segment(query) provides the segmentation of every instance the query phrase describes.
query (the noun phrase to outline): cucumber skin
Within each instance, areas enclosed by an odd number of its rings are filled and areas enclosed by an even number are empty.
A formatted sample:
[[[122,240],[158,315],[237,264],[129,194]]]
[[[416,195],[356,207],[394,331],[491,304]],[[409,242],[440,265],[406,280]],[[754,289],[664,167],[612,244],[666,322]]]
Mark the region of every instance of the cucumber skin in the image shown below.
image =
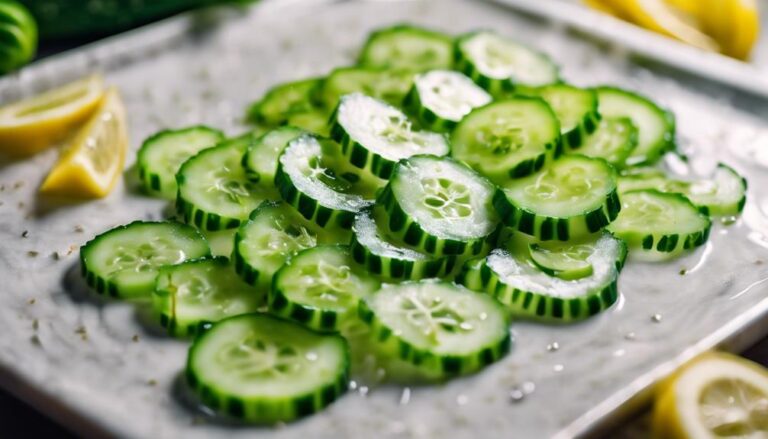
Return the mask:
[[[216,411],[250,423],[271,424],[295,420],[319,412],[341,397],[348,390],[350,371],[350,355],[347,341],[339,335],[331,334],[323,335],[327,337],[334,337],[345,346],[343,350],[345,357],[343,370],[333,382],[311,393],[299,398],[291,400],[251,400],[231,396],[219,391],[215,386],[208,385],[199,378],[192,365],[192,358],[196,347],[205,337],[207,330],[197,336],[189,350],[185,371],[186,382],[189,387],[200,399],[205,406]],[[255,313],[230,317],[219,322],[217,324],[231,319],[259,317],[272,319],[295,325],[295,323],[270,315],[259,313]],[[266,403],[279,405],[280,415],[259,413],[260,406]],[[305,330],[315,332],[310,329]]]
[[[358,316],[369,326],[373,342],[380,344],[385,352],[393,352],[395,356],[416,366],[434,372],[445,378],[474,373],[504,357],[510,351],[512,342],[510,332],[506,331],[505,336],[497,343],[491,346],[486,346],[482,349],[466,357],[447,355],[436,355],[428,350],[416,347],[395,335],[390,328],[382,324],[365,300],[361,300],[358,309]]]
[[[428,254],[438,256],[452,255],[459,256],[474,256],[489,251],[491,246],[496,242],[500,230],[499,226],[487,236],[466,241],[461,241],[448,238],[439,238],[428,233],[412,218],[402,209],[393,192],[390,184],[387,184],[377,198],[376,203],[384,207],[386,220],[385,227],[392,235],[408,245]]]
[[[204,238],[197,230],[190,226],[172,221],[152,222],[137,220],[125,225],[119,226],[102,233],[85,243],[80,250],[80,261],[81,275],[87,285],[100,295],[103,295],[115,298],[123,297],[117,285],[107,279],[88,269],[87,257],[86,255],[88,247],[93,245],[110,234],[119,231],[129,229],[131,226],[145,224],[170,224],[184,228],[196,235],[205,242]],[[207,254],[198,256],[203,257],[210,256],[210,249]]]
[[[331,117],[330,127],[330,138],[338,143],[341,147],[341,153],[348,163],[356,168],[360,169],[374,177],[381,179],[388,180],[391,176],[397,163],[369,150],[349,136],[347,132],[337,119],[340,103],[334,111]]]
[[[393,68],[393,65],[382,65],[372,61],[368,53],[370,46],[375,43],[378,38],[389,33],[406,31],[426,36],[433,40],[443,40],[451,55],[453,55],[453,38],[449,36],[433,30],[414,26],[406,23],[400,23],[389,27],[378,29],[370,33],[362,49],[358,58],[358,65],[371,68]],[[402,66],[398,69],[403,69],[419,71],[424,71],[436,69],[451,69],[453,66],[453,60],[451,57],[446,65],[440,65],[420,66],[417,68],[407,68]]]
[[[137,154],[137,165],[139,178],[142,183],[145,190],[151,194],[160,194],[162,187],[162,177],[158,174],[149,172],[142,164],[144,155],[147,147],[157,140],[165,136],[199,130],[204,130],[219,137],[219,141],[223,141],[225,137],[222,131],[203,125],[196,125],[180,129],[168,129],[160,131],[147,138],[142,144]]]
[[[0,30],[0,75],[15,70],[31,61],[34,57],[36,52],[38,39],[38,28],[35,21],[30,12],[24,5],[12,0],[2,0],[0,4],[0,22],[3,26]]]
[[[465,263],[456,278],[456,282],[472,290],[486,293],[494,297],[509,308],[513,316],[537,321],[550,322],[568,322],[582,320],[597,314],[613,305],[618,300],[618,273],[612,282],[600,290],[594,291],[589,296],[566,299],[544,295],[518,289],[503,283],[493,270],[487,264],[485,258],[475,258]],[[623,266],[626,255],[626,246],[624,245],[623,257],[615,263],[619,272]]]
[[[414,84],[404,99],[402,104],[404,111],[412,116],[425,128],[434,132],[447,133],[451,132],[459,122],[446,119],[439,116],[426,106],[422,105],[416,84]]]

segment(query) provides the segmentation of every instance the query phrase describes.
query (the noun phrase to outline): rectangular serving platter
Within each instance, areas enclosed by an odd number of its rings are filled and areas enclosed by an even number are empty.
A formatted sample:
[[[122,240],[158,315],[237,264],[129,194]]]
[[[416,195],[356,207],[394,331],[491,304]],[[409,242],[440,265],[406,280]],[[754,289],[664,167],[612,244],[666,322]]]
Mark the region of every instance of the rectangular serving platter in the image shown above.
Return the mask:
[[[104,200],[62,205],[35,198],[37,187],[55,158],[55,150],[25,160],[0,162],[0,280],[0,321],[5,326],[0,341],[0,384],[83,435],[157,438],[262,437],[280,438],[439,437],[569,437],[599,434],[644,406],[653,384],[691,356],[717,345],[736,350],[768,333],[768,101],[658,64],[639,63],[623,49],[603,44],[558,22],[490,2],[453,0],[351,1],[272,0],[242,10],[220,9],[184,15],[37,63],[0,81],[0,103],[5,103],[98,70],[122,92],[128,112],[132,150],[126,163],[131,167],[141,140],[159,129],[205,122],[234,135],[249,129],[241,121],[247,104],[277,82],[324,74],[334,67],[353,63],[356,50],[371,29],[405,21],[453,33],[488,27],[546,52],[561,64],[564,78],[578,85],[614,84],[638,90],[677,113],[680,148],[691,156],[690,166],[669,162],[682,172],[703,172],[722,160],[747,175],[750,186],[745,214],[733,224],[715,224],[709,244],[688,256],[666,264],[628,263],[620,281],[621,300],[607,312],[581,324],[553,326],[522,322],[513,323],[514,346],[507,358],[475,375],[436,385],[404,386],[357,378],[355,389],[324,412],[295,423],[267,428],[235,425],[214,419],[195,409],[180,384],[188,342],[172,340],[150,329],[140,308],[124,303],[102,301],[86,291],[79,277],[77,247],[110,227],[137,219],[160,218],[168,211],[166,203],[146,198],[133,189],[128,177]],[[510,395],[524,389],[522,400]],[[362,375],[378,376],[375,369]]]

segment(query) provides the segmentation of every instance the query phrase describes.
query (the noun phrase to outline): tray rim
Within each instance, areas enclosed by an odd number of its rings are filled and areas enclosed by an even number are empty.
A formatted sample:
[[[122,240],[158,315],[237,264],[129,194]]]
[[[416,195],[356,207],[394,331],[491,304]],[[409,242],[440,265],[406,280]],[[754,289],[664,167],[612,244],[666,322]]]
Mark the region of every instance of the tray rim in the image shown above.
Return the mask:
[[[678,367],[704,351],[715,348],[738,353],[768,334],[768,296],[747,312],[733,319],[708,336],[688,347],[674,358],[648,371],[625,387],[612,394],[554,434],[553,439],[563,439],[578,437],[603,437],[648,406],[655,385]],[[748,65],[717,54],[707,53],[644,30],[611,17],[598,14],[562,0],[535,2],[524,0],[480,0],[518,12],[541,17],[579,30],[602,39],[613,38],[612,32],[627,32],[627,37],[622,36],[612,43],[640,53],[648,58],[758,96],[768,98],[768,75],[760,87],[732,83],[733,78],[722,78],[693,71],[678,58],[657,55],[654,49],[661,43],[674,46],[674,53],[684,53],[683,59],[705,54],[709,63],[730,62],[744,66]],[[227,6],[215,6],[195,11],[189,11],[44,58],[0,79],[0,91],[32,81],[47,70],[60,71],[68,64],[76,62],[107,72],[115,65],[131,59],[144,51],[164,51],[194,30],[196,16],[207,11],[224,10]],[[0,387],[52,419],[68,430],[85,437],[116,437],[117,433],[76,405],[52,394],[10,365],[0,362]],[[296,4],[325,5],[359,2],[371,3],[386,2],[425,2],[438,0],[262,0],[257,4],[248,7],[266,11],[270,8],[291,7]],[[606,22],[610,30],[605,32],[594,32],[594,28],[576,22],[585,13],[600,23]],[[566,11],[583,10],[578,14],[552,13],[555,4],[564,5]],[[640,42],[624,44],[624,40],[630,40],[635,35]],[[750,66],[753,75],[760,74],[760,69]],[[71,79],[63,75],[55,81],[62,82]],[[642,48],[643,41],[648,41],[651,49]],[[765,278],[749,287],[768,282]]]

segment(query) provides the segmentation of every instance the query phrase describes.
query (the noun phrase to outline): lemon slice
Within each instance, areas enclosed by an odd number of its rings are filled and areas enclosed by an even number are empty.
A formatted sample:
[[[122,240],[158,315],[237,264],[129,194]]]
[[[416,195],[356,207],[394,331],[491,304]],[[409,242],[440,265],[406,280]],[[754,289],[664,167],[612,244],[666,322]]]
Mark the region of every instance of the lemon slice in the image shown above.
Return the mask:
[[[93,75],[22,101],[11,104],[0,108],[0,152],[13,156],[26,156],[51,146],[65,137],[73,128],[87,119],[102,100],[104,93],[103,79],[98,75]]]
[[[707,353],[684,366],[662,385],[654,406],[653,419],[654,436],[660,438],[718,438],[722,437],[761,438],[768,438],[768,370],[743,358],[723,353]]]
[[[109,193],[121,174],[128,143],[125,110],[117,89],[111,88],[106,92],[101,105],[78,133],[70,144],[63,149],[58,161],[41,186],[40,191],[46,194],[74,197],[103,197]]]

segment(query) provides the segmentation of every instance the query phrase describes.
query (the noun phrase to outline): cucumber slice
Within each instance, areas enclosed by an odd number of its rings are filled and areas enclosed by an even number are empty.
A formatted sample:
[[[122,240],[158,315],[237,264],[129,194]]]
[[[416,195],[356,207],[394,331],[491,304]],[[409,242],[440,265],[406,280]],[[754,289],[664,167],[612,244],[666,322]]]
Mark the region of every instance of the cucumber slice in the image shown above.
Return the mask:
[[[709,217],[701,212],[685,197],[679,194],[663,193],[656,190],[636,190],[621,194],[622,209],[617,219],[607,228],[628,243],[632,256],[642,260],[656,261],[673,258],[688,250],[704,244],[708,240],[711,224]]]
[[[310,132],[326,137],[330,135],[329,124],[329,120],[330,114],[328,110],[318,108],[313,110],[305,112],[292,114],[288,118],[286,124],[297,127]]]
[[[339,331],[355,320],[358,303],[378,290],[381,283],[372,277],[356,270],[348,246],[332,246],[320,246],[301,251],[293,257],[275,273],[272,288],[269,295],[269,308],[272,313],[298,322],[312,329],[323,331]]]
[[[491,204],[493,185],[471,169],[451,159],[431,156],[415,156],[398,163],[390,181],[377,199],[377,204],[383,206],[386,213],[384,222],[385,230],[395,238],[419,250],[432,255],[475,255],[484,251],[488,242],[495,240],[498,218]]]
[[[361,52],[358,63],[362,66],[368,67],[424,71],[435,69],[447,69],[452,67],[453,61],[453,41],[450,36],[427,29],[404,24],[400,24],[378,30],[370,34]]]
[[[747,181],[740,175],[726,164],[719,163],[712,178],[693,181],[682,181],[669,178],[663,172],[653,169],[633,173],[619,178],[619,193],[635,190],[652,189],[667,193],[678,193],[684,195],[701,210],[710,215],[737,215],[742,211],[746,201]]]
[[[320,241],[330,241],[323,238],[315,224],[304,219],[291,207],[281,202],[264,202],[251,214],[250,219],[238,228],[235,238],[235,246],[232,256],[235,270],[247,284],[253,285],[264,291],[268,291],[272,283],[273,275],[285,262],[292,255],[302,250],[313,247]]]
[[[544,54],[489,31],[483,31],[463,35],[456,41],[456,69],[462,72],[471,78],[479,85],[494,95],[512,92],[517,85],[538,86],[559,82],[559,68]]]
[[[150,193],[159,195],[168,199],[174,199],[177,192],[177,186],[175,176],[182,164],[191,157],[204,149],[215,145],[224,139],[224,135],[221,131],[205,126],[193,126],[184,129],[160,131],[144,141],[138,153],[137,160],[137,165],[139,176],[145,190]]]
[[[438,277],[442,274],[452,271],[455,261],[455,257],[435,257],[392,243],[392,239],[386,236],[386,233],[377,226],[375,218],[382,222],[382,215],[375,215],[375,210],[368,209],[357,214],[353,228],[354,232],[350,246],[350,250],[354,260],[370,272],[381,277],[386,280],[415,280]]]
[[[358,92],[386,102],[395,106],[399,106],[410,89],[413,81],[413,73],[409,71],[356,67],[346,67],[337,69],[330,73],[317,90],[314,98],[326,108],[336,108],[342,96]]]
[[[587,259],[594,252],[594,247],[590,245],[567,243],[535,243],[529,244],[529,252],[532,262],[543,272],[551,276],[555,276],[565,280],[574,280],[586,277],[592,275],[593,271],[593,266]]]
[[[513,99],[498,101],[471,111],[456,127],[451,136],[451,155],[456,159],[464,162],[485,175],[498,185],[509,179],[523,177],[537,171],[543,167],[550,152],[555,150],[560,143],[560,129],[558,121],[552,110],[543,100],[536,98],[517,97]]]
[[[149,297],[153,289],[158,270],[163,266],[178,264],[187,260],[211,255],[207,243],[197,230],[187,225],[173,222],[144,222],[139,221],[114,228],[97,236],[80,248],[80,258],[82,275],[88,285],[100,294],[129,299]]]
[[[525,249],[494,249],[487,258],[468,260],[456,280],[471,289],[487,293],[495,297],[512,311],[513,316],[541,321],[564,322],[580,320],[590,317],[611,306],[618,299],[617,279],[627,253],[625,244],[607,232],[574,241],[573,245],[579,245],[588,255],[585,260],[592,268],[592,274],[576,279],[564,279],[541,270],[538,265],[533,262]]]
[[[160,323],[173,336],[184,337],[201,333],[213,323],[231,316],[254,312],[264,303],[265,295],[246,284],[235,274],[226,257],[195,259],[176,265],[163,267],[159,270],[153,294],[153,308],[159,317]]]
[[[463,117],[475,108],[483,106],[491,102],[492,97],[469,78],[460,73],[446,70],[434,70],[415,77],[413,86],[404,100],[403,105],[407,111],[414,115],[422,126],[434,131],[442,132],[451,131]]]
[[[246,176],[250,181],[267,186],[274,186],[274,179],[278,165],[278,159],[280,155],[290,142],[306,132],[298,127],[290,126],[283,126],[268,132],[256,140],[249,146],[247,151],[243,158],[242,164],[245,169]]]
[[[252,103],[247,112],[247,120],[252,123],[272,127],[286,124],[291,116],[314,111],[315,107],[311,99],[313,91],[321,84],[321,78],[311,78],[278,85],[269,90],[260,100]]]
[[[341,336],[320,334],[290,322],[263,314],[247,314],[221,320],[195,340],[189,351],[186,369],[186,379],[189,386],[206,406],[213,410],[247,422],[267,424],[292,420],[318,412],[340,397],[347,390],[349,373],[349,356],[347,343]]]
[[[359,312],[362,319],[370,325],[372,334],[384,351],[389,351],[420,368],[440,376],[448,376],[473,373],[503,357],[509,350],[511,344],[508,318],[502,305],[488,295],[476,293],[454,284],[432,280],[386,285],[377,293],[361,302]]]
[[[331,137],[340,144],[342,154],[351,165],[379,178],[388,179],[396,163],[400,160],[418,154],[446,155],[450,150],[447,141],[442,135],[424,131],[416,131],[405,114],[398,109],[378,100],[359,93],[342,96],[332,119]]]
[[[327,140],[322,140],[312,135],[302,135],[291,142],[280,157],[275,183],[283,199],[298,210],[303,217],[314,222],[322,228],[333,228],[350,229],[356,213],[372,204],[372,202],[355,193],[355,185],[336,173],[329,165],[333,165],[330,157],[337,155],[339,145]]]
[[[203,230],[213,231],[234,228],[247,219],[249,215],[262,201],[276,196],[274,189],[270,187],[256,184],[249,181],[241,164],[242,159],[252,140],[248,137],[227,141],[214,147],[203,150],[183,164],[176,177],[179,189],[176,204],[177,210],[186,222],[194,225]]]
[[[627,159],[638,145],[638,130],[629,118],[608,118],[604,117],[600,121],[596,129],[579,148],[576,152],[589,157],[598,158],[603,158],[615,167],[623,167]]]
[[[647,98],[633,92],[613,87],[600,87],[596,89],[599,105],[599,113],[606,118],[628,117],[638,129],[638,144],[624,164],[631,166],[642,164],[652,164],[658,161],[665,152],[674,149],[675,143],[675,124],[673,115],[663,109]]]
[[[553,240],[567,241],[572,238],[597,232],[616,218],[621,208],[616,187],[617,173],[606,161],[577,155],[567,155],[556,161],[550,166],[528,177],[509,181],[496,191],[493,202],[503,222],[521,232],[536,237],[542,241]]]
[[[600,120],[600,114],[598,113],[597,96],[593,90],[579,88],[566,84],[554,84],[546,86],[525,90],[521,94],[543,98],[554,112],[560,123],[561,140],[566,150],[579,148],[596,129]]]
[[[235,234],[237,229],[224,229],[226,230],[212,231],[206,231],[202,230],[201,233],[208,243],[211,249],[211,254],[214,256],[222,256],[227,257],[231,256],[233,251]]]
[[[701,180],[694,182],[689,186],[684,194],[695,204],[706,209],[710,215],[735,215],[743,211],[746,201],[747,180],[726,164],[719,163],[711,180]]]

